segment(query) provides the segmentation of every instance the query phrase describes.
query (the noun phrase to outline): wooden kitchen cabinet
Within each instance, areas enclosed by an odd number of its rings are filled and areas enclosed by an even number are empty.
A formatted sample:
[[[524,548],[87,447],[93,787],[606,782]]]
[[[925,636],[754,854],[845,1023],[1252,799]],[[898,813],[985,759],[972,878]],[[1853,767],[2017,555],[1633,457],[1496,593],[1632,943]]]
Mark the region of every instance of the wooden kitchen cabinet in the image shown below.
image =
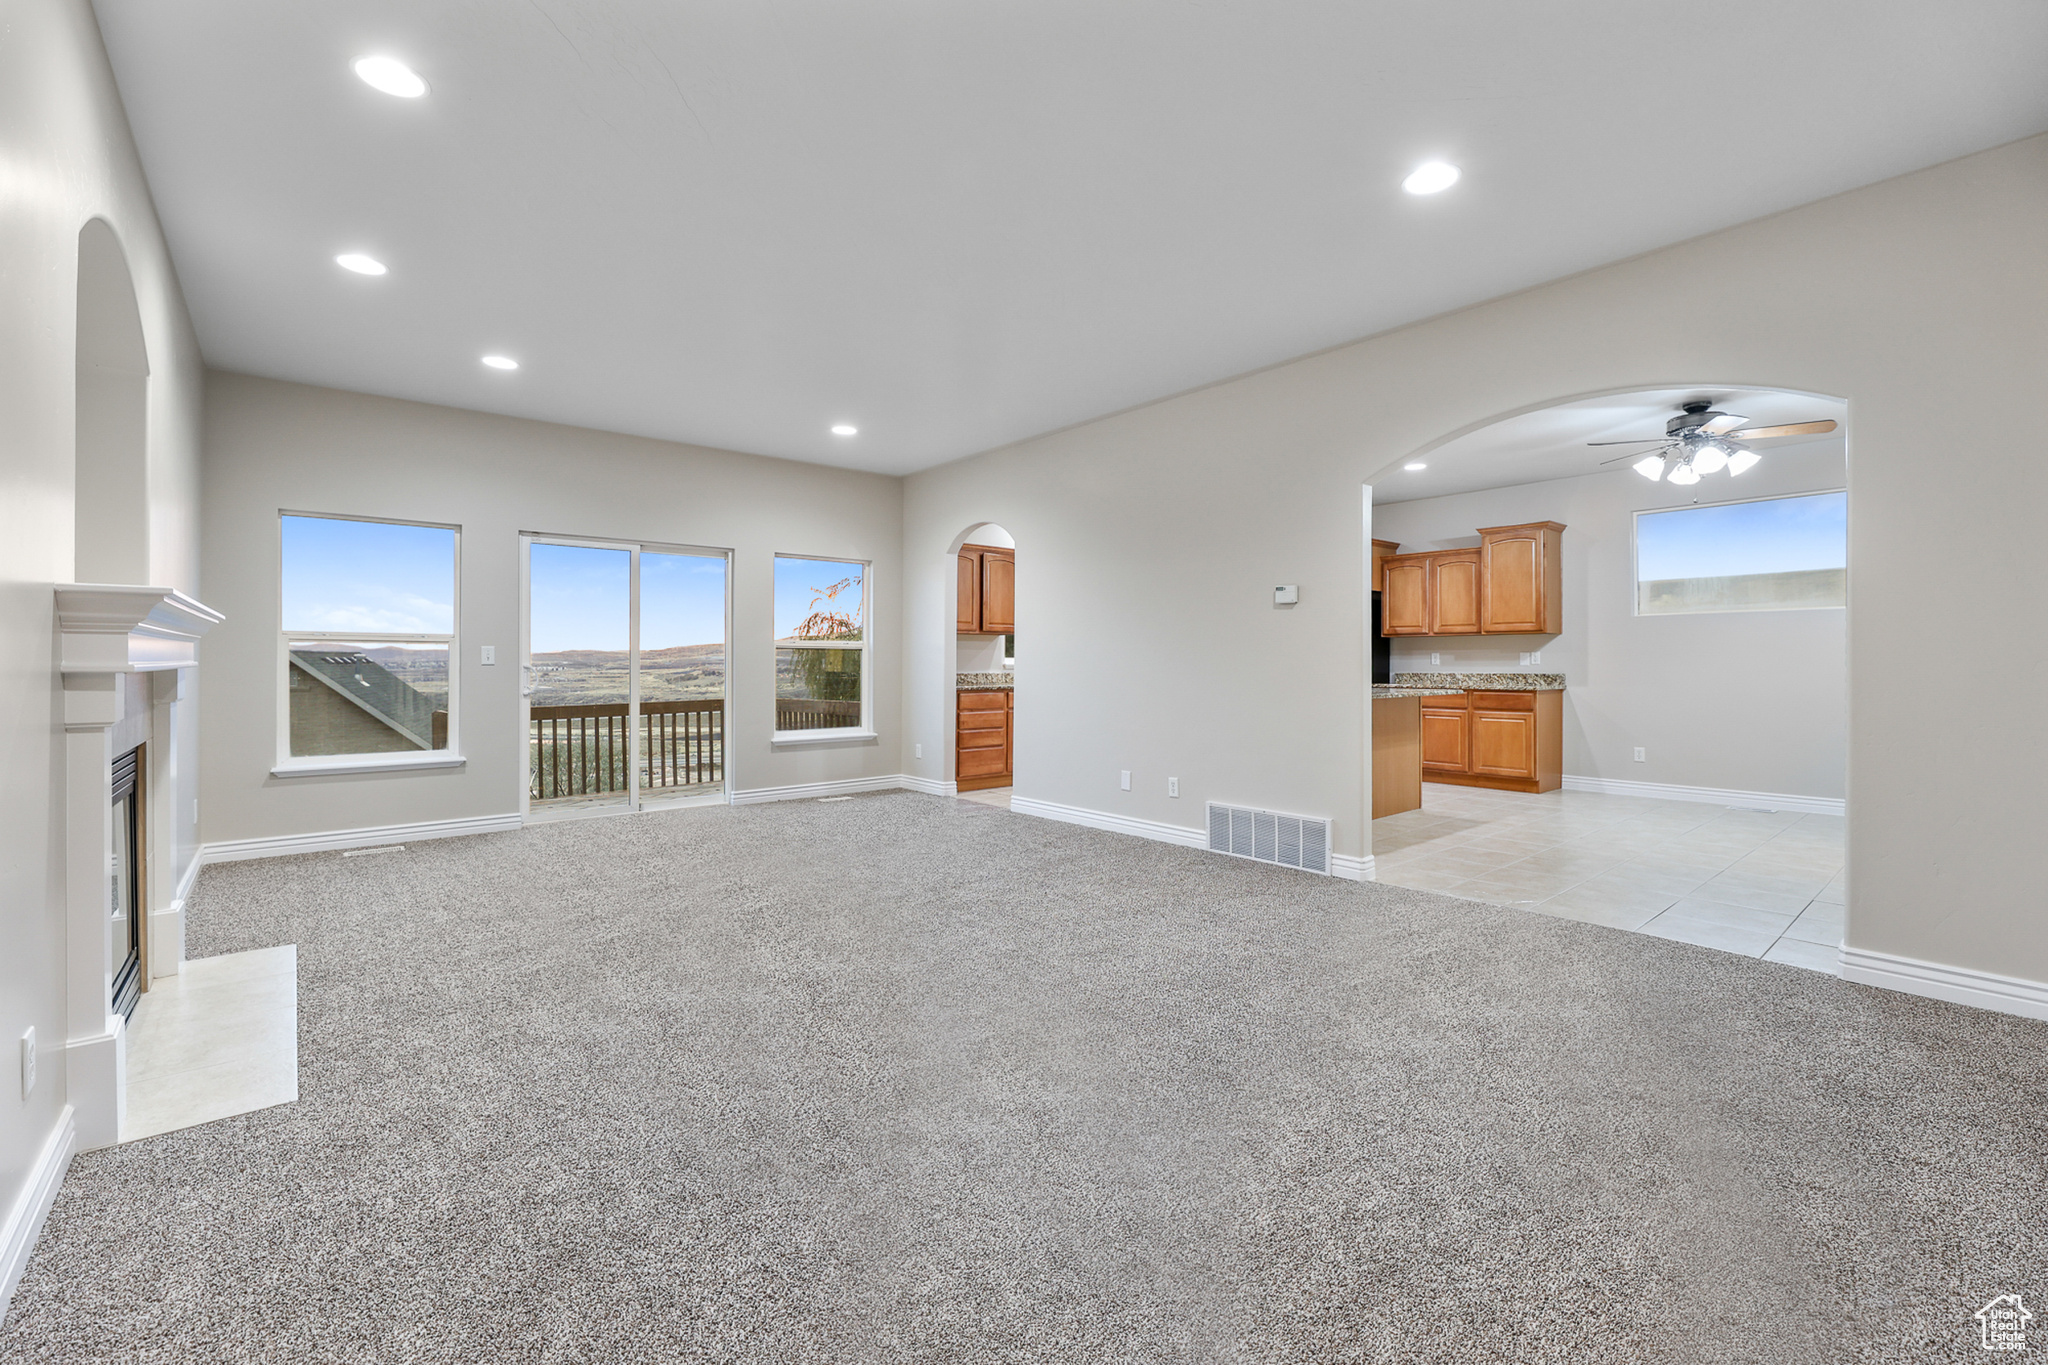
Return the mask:
[[[962,545],[958,558],[956,629],[960,634],[1009,634],[1014,632],[1015,570],[1015,551],[1004,547]]]
[[[956,790],[966,791],[1011,785],[1014,742],[1014,693],[1007,690],[960,691],[956,695]]]
[[[1482,528],[1479,548],[1380,556],[1380,542],[1374,542],[1374,569],[1382,591],[1382,634],[1388,636],[1500,634],[1558,634],[1561,630],[1561,523],[1543,522],[1511,527]]]
[[[1441,552],[1428,557],[1428,566],[1431,579],[1429,621],[1431,635],[1475,634],[1480,632],[1481,567],[1479,550]]]
[[[1422,699],[1422,766],[1429,780],[1530,792],[1558,790],[1562,777],[1562,691],[1468,692],[1459,697],[1426,697]]]
[[[1372,553],[1371,558],[1370,589],[1375,592],[1383,592],[1383,566],[1386,559],[1398,552],[1399,546],[1397,542],[1375,539],[1371,541]]]
[[[1382,632],[1384,636],[1427,635],[1430,631],[1428,588],[1428,556],[1389,557],[1383,563]]]
[[[1469,722],[1467,701],[1463,694],[1421,698],[1421,746],[1423,771],[1430,774],[1464,774],[1469,770],[1468,751]]]
[[[1542,522],[1510,527],[1480,528],[1480,632],[1485,633],[1558,633],[1561,628],[1561,534],[1566,527],[1556,522]]]

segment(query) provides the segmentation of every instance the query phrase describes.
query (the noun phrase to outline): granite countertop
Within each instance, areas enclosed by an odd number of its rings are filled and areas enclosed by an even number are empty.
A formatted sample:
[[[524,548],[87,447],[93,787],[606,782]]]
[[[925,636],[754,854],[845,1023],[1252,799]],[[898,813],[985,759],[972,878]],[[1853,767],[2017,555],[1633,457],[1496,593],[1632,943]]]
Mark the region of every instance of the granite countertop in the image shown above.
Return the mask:
[[[1372,689],[1372,700],[1451,695],[1463,695],[1464,688],[1445,688],[1375,685]]]
[[[1393,685],[1395,689],[1439,688],[1456,690],[1501,691],[1538,691],[1565,690],[1565,675],[1534,673],[1476,673],[1398,673],[1393,675]]]
[[[1013,690],[1013,673],[1005,671],[990,673],[956,673],[956,690]]]

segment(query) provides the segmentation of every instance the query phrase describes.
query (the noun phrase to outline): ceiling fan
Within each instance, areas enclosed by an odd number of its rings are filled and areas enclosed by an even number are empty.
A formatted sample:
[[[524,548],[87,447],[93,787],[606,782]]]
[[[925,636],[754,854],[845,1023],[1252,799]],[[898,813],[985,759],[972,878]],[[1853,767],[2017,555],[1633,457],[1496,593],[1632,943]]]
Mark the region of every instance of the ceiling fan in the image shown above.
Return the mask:
[[[1684,403],[1680,415],[1667,421],[1665,437],[1639,440],[1590,442],[1591,446],[1656,444],[1659,448],[1642,456],[1624,455],[1602,463],[1607,464],[1634,459],[1633,469],[1653,482],[1665,476],[1668,463],[1670,483],[1685,485],[1697,483],[1701,476],[1725,469],[1734,477],[1759,462],[1761,455],[1740,443],[1777,437],[1824,434],[1836,430],[1837,422],[1826,420],[1742,429],[1747,418],[1715,411],[1707,400]]]

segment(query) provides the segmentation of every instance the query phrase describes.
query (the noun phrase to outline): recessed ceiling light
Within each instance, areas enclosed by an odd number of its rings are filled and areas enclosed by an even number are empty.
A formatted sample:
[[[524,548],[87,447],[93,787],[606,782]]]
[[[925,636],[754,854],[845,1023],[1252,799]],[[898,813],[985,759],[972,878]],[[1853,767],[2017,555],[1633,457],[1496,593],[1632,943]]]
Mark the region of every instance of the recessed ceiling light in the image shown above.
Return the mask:
[[[337,264],[355,273],[372,276],[380,276],[387,273],[387,268],[380,262],[369,256],[358,253],[345,253],[334,258]]]
[[[353,68],[358,77],[377,90],[400,98],[417,98],[426,92],[427,86],[423,79],[402,63],[393,58],[385,56],[368,56],[355,61]]]
[[[1427,466],[1425,462],[1407,462],[1403,468],[1408,471],[1417,471],[1425,469]]]
[[[1448,188],[1457,182],[1461,174],[1458,168],[1442,161],[1430,161],[1416,168],[1402,183],[1404,189],[1411,194],[1422,195],[1434,194]]]
[[[830,429],[832,434],[843,437],[850,437],[858,434],[858,428],[850,424],[841,423],[833,425]]]
[[[509,371],[516,370],[521,367],[517,361],[509,357],[494,354],[481,357],[481,363],[489,367],[500,370]]]

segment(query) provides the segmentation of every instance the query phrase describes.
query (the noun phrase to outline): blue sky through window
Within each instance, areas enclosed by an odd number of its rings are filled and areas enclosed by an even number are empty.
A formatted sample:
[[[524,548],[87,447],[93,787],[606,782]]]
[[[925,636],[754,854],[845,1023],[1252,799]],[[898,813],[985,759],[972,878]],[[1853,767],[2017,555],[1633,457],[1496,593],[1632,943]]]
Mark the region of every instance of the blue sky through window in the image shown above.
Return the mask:
[[[799,624],[815,610],[835,612],[865,622],[861,609],[864,586],[864,566],[858,563],[778,557],[775,561],[774,638],[779,641],[790,638]],[[812,603],[828,588],[847,577],[855,581],[829,602]]]
[[[282,517],[282,599],[284,628],[289,631],[355,631],[402,634],[450,634],[454,632],[455,532],[445,528],[299,516]]]
[[[1846,567],[1846,492],[1834,492],[1638,514],[1636,521],[1637,580],[1645,582],[1839,568]]]
[[[536,655],[572,650],[626,651],[630,646],[630,568],[627,550],[557,545],[536,542],[530,548],[531,649]],[[725,635],[725,558],[650,552],[641,554],[641,650],[723,642]]]

